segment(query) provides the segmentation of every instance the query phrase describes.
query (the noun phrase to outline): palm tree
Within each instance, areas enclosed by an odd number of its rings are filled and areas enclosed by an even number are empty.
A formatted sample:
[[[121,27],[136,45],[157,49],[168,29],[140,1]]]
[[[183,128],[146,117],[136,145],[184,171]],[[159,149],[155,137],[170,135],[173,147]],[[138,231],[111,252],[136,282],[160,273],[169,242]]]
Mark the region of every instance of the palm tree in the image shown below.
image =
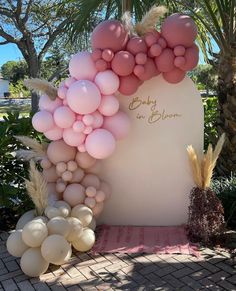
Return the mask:
[[[198,26],[199,32],[198,42],[205,56],[205,60],[213,65],[216,69],[218,73],[218,95],[219,119],[216,126],[219,135],[226,132],[226,140],[224,148],[218,164],[218,173],[221,175],[228,175],[232,172],[236,172],[236,89],[235,85],[236,81],[236,22],[235,18],[236,10],[236,0],[168,0],[164,1],[146,0],[106,0],[108,1],[100,0],[73,0],[78,9],[72,16],[70,28],[75,35],[80,31],[88,28],[92,31],[90,19],[94,19],[94,15],[100,15],[100,18],[106,19],[111,18],[120,18],[122,14],[125,10],[129,10],[132,14],[134,19],[139,20],[149,8],[155,4],[160,5],[164,4],[168,7],[170,12],[176,11],[180,11],[188,14],[194,18]],[[216,54],[214,43],[219,50]]]

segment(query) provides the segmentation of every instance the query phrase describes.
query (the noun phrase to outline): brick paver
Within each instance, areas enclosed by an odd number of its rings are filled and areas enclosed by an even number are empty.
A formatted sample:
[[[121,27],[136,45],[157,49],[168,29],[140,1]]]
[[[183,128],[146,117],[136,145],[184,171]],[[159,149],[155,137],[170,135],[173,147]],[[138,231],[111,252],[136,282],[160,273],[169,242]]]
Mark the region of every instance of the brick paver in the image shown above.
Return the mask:
[[[101,255],[75,253],[68,263],[60,267],[51,265],[47,272],[38,278],[30,278],[23,274],[19,266],[19,258],[15,258],[9,255],[6,249],[5,243],[8,236],[8,233],[0,233],[0,291],[45,291],[49,290],[62,291],[77,291],[86,290],[90,291],[97,290],[101,291],[122,290],[133,290],[140,291],[145,290],[176,291],[211,290],[218,291],[225,290],[236,291],[236,262],[231,258],[227,252],[219,252],[206,248],[201,251],[201,258],[183,255],[130,254],[122,254],[118,253]]]

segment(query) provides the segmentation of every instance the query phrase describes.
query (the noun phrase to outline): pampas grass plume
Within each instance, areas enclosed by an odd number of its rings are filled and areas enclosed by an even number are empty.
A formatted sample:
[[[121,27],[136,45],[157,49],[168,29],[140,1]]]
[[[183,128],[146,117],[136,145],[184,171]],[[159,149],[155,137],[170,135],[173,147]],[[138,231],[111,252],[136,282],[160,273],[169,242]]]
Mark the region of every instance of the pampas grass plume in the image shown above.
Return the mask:
[[[45,80],[43,80],[36,78],[31,78],[33,79],[28,79],[24,81],[25,86],[26,86],[31,89],[35,91],[40,91],[46,94],[51,100],[55,100],[57,96],[57,90],[52,84]]]

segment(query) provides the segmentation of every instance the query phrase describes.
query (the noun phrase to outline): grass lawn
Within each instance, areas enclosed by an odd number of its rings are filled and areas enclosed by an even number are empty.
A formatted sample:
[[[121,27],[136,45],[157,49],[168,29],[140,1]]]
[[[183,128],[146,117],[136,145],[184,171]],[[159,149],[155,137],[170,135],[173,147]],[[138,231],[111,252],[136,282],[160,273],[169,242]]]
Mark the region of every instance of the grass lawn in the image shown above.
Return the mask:
[[[8,114],[6,113],[9,112],[19,111],[20,112],[20,116],[29,116],[30,111],[31,107],[30,100],[28,99],[0,99],[0,119],[4,118],[2,117]]]

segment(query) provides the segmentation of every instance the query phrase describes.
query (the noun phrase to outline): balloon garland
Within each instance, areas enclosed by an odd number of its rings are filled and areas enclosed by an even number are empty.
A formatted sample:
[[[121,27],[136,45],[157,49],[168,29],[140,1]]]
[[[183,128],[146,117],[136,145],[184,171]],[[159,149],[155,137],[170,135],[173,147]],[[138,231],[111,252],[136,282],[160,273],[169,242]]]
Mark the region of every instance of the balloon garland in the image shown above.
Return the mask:
[[[119,102],[116,96],[118,92],[127,96],[134,94],[143,82],[161,74],[166,81],[172,84],[182,81],[187,71],[192,70],[198,63],[198,48],[194,42],[197,35],[197,27],[191,18],[185,15],[173,14],[165,19],[160,32],[153,28],[143,35],[131,35],[120,21],[114,20],[108,20],[101,23],[92,31],[91,40],[92,52],[79,52],[72,57],[69,64],[70,76],[59,85],[56,98],[52,100],[49,95],[42,95],[39,102],[39,111],[32,117],[32,123],[34,128],[45,135],[50,141],[44,154],[39,157],[42,173],[42,180],[47,184],[47,202],[40,213],[33,210],[24,214],[17,223],[16,230],[9,237],[7,243],[7,249],[14,256],[21,257],[21,267],[24,273],[30,276],[38,276],[46,271],[50,263],[60,265],[69,260],[72,252],[71,245],[78,251],[87,251],[92,248],[95,241],[94,230],[96,226],[95,220],[103,210],[104,202],[109,198],[111,191],[109,185],[99,179],[99,160],[107,158],[115,151],[116,141],[124,138],[128,135],[130,128],[130,122],[128,116],[119,109]],[[32,168],[36,174],[36,168]]]

